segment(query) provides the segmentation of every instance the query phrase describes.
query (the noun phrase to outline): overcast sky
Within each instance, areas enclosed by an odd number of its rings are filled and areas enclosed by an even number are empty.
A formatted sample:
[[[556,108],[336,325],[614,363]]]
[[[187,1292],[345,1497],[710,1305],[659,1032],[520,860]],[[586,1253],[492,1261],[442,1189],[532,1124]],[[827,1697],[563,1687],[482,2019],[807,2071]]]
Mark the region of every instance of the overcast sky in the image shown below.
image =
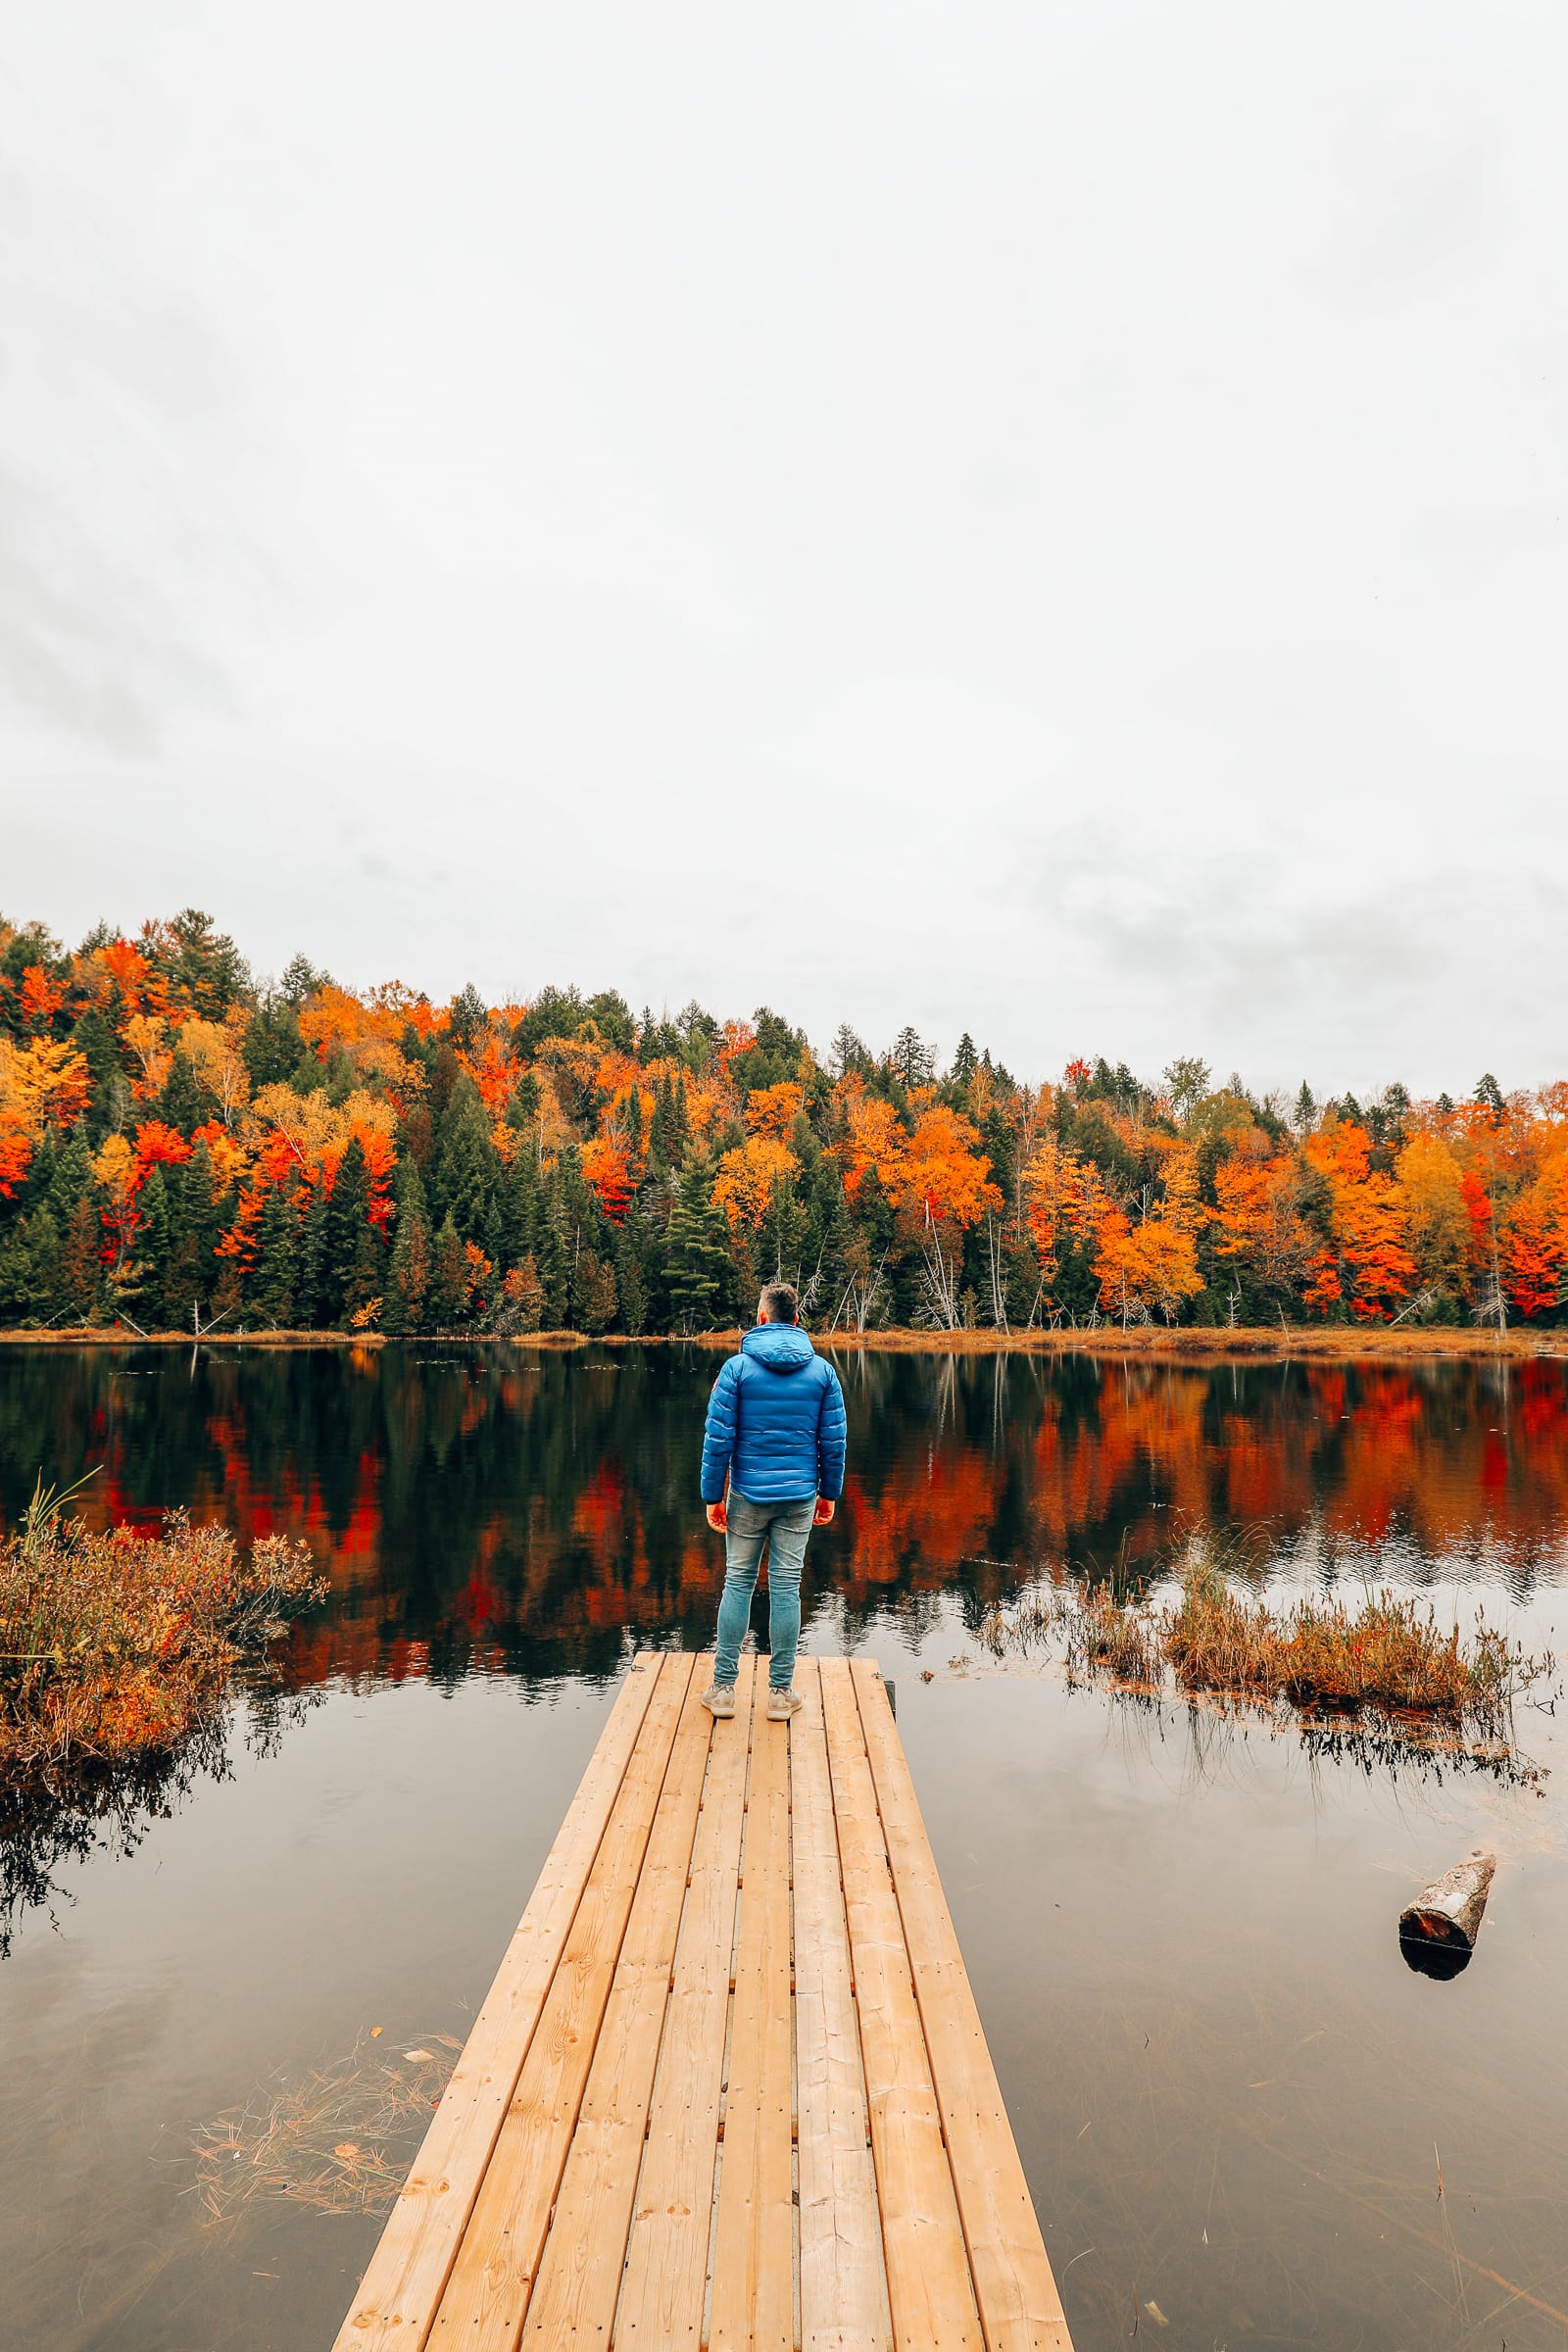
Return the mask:
[[[1183,1052],[1268,1083],[1467,1089],[1487,1066],[1509,1087],[1566,1074],[1568,254],[1567,25],[1559,2],[1332,0],[1327,5],[686,6],[115,5],[11,11],[0,101],[0,908],[66,934],[201,904],[266,972],[299,949],[345,980],[525,995],[548,979],[743,1014],[766,1001],[825,1043],[842,1018],[880,1046],[907,1019],[949,1051],[965,1027],[1027,1077],[1100,1051],[1150,1075]]]

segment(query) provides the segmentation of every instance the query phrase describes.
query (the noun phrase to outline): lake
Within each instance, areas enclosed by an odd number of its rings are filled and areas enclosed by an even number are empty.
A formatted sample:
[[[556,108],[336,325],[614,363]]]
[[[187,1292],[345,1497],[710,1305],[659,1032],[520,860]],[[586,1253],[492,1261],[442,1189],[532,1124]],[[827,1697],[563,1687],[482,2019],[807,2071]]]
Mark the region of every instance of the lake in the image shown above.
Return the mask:
[[[804,1590],[808,1648],[870,1652],[896,1682],[898,1720],[1079,2352],[1145,2337],[1168,2347],[1524,2351],[1568,2340],[1568,1871],[1559,1712],[1521,1708],[1513,1767],[1485,1769],[1070,1686],[1054,1667],[990,1657],[979,1624],[1042,1576],[1107,1576],[1125,1592],[1158,1585],[1186,1529],[1208,1525],[1255,1543],[1260,1589],[1389,1584],[1561,1650],[1568,1564],[1568,1368],[1561,1360],[1244,1364],[846,1352],[851,1472],[839,1520],[812,1539]],[[207,2211],[195,2149],[207,2128],[361,2058],[460,2041],[488,1984],[635,1646],[709,1640],[722,1565],[695,1499],[703,1405],[719,1358],[696,1348],[493,1348],[426,1344],[399,1348],[0,1349],[0,1519],[14,1524],[39,1472],[61,1485],[94,1469],[85,1514],[154,1525],[165,1507],[307,1537],[331,1581],[328,1599],[279,1645],[279,1687],[242,1699],[224,1737],[93,1819],[68,1807],[7,1823],[10,1943],[0,1976],[0,2344],[40,2352],[295,2352],[331,2343],[381,2222],[286,2195]],[[1396,1940],[1396,1914],[1422,1883],[1484,1842],[1501,1862],[1474,1962],[1446,1984],[1410,1971]]]

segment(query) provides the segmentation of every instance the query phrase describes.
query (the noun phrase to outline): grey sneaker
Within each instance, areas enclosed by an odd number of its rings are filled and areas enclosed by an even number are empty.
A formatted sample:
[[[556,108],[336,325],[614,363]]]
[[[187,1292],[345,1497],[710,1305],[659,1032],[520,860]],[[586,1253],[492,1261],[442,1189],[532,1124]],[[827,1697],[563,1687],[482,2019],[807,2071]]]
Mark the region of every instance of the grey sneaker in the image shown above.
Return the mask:
[[[724,1720],[733,1718],[736,1712],[735,1686],[733,1682],[721,1684],[715,1682],[702,1695],[701,1703],[709,1710],[715,1720]]]
[[[787,1721],[801,1711],[804,1701],[791,1690],[769,1689],[766,1712],[768,1721]]]

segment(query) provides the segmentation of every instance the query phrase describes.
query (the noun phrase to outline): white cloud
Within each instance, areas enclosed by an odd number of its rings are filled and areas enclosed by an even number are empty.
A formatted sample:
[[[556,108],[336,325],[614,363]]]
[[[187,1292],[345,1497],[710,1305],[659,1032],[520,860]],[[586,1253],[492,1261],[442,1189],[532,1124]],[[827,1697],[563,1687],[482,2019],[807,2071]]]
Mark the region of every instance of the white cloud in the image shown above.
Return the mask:
[[[809,6],[788,20],[605,4],[547,21],[487,6],[198,14],[152,4],[34,14],[18,30],[0,219],[0,780],[6,814],[0,904],[71,932],[196,900],[275,969],[297,945],[346,976],[508,989],[572,976],[656,1002],[772,1003],[824,1038],[842,1016],[880,1039],[908,1017],[947,1046],[966,1027],[1031,1075],[1097,1049],[1150,1070],[1182,1050],[1287,1083],[1524,1081],[1568,1065],[1558,950],[1564,881],[1565,350],[1555,321],[1568,246],[1568,166],[1552,97],[1568,35],[1544,6],[1248,9]]]

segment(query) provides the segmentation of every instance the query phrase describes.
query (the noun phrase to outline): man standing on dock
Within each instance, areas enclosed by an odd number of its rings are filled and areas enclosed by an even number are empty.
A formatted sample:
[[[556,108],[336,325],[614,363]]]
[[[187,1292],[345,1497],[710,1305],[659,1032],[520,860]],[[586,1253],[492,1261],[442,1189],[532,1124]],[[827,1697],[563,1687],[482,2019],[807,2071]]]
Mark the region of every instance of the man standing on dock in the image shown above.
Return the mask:
[[[787,1721],[802,1704],[791,1689],[801,1625],[800,1582],[811,1526],[830,1523],[843,1483],[848,1423],[838,1375],[798,1325],[799,1300],[795,1287],[780,1281],[762,1290],[755,1329],[745,1335],[739,1352],[724,1363],[710,1395],[705,1430],[701,1489],[710,1526],[726,1537],[726,1574],[717,1622],[714,1679],[703,1701],[716,1719],[733,1717],[739,1660],[765,1542],[768,1551],[770,1669],[767,1718]]]

